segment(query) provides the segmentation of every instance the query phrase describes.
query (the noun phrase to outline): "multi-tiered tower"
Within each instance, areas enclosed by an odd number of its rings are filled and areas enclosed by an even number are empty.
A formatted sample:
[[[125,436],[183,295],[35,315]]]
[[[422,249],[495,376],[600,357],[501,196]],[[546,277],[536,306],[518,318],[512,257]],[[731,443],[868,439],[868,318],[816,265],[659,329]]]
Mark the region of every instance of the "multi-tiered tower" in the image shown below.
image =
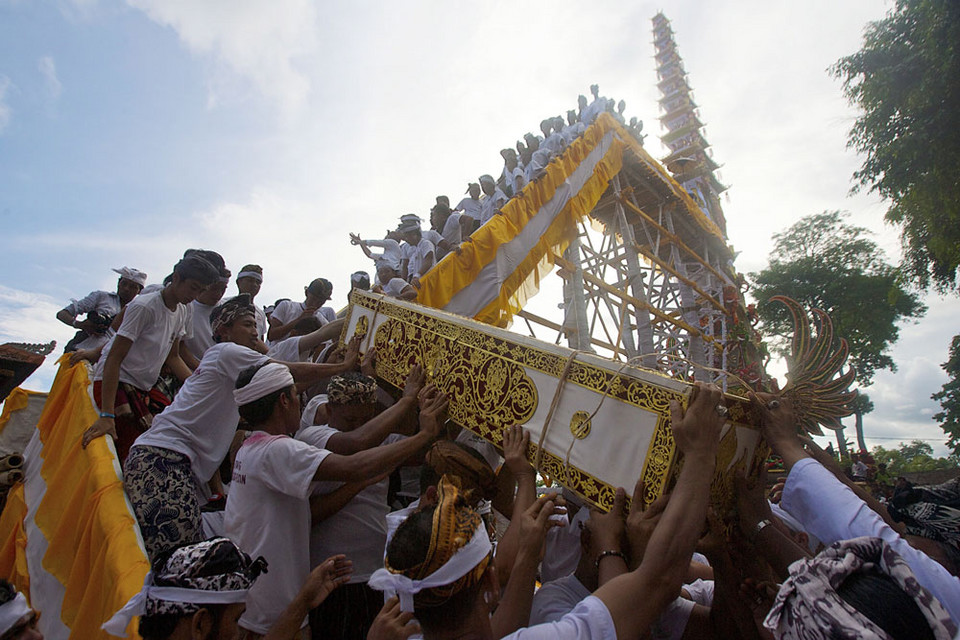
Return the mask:
[[[689,193],[693,196],[715,224],[726,234],[725,219],[718,195],[728,188],[720,182],[714,173],[719,167],[708,151],[710,145],[703,134],[703,127],[674,38],[670,22],[661,11],[652,20],[657,63],[658,87],[662,95],[659,104],[662,114],[659,119],[666,132],[660,139],[670,149],[670,154],[662,161],[666,167]]]

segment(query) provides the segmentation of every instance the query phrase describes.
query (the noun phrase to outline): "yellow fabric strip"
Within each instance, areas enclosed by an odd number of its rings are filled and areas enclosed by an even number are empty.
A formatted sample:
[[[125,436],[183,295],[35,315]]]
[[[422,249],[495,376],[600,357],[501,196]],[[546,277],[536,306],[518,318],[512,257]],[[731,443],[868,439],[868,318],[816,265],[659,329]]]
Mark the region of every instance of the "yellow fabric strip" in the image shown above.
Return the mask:
[[[30,392],[16,386],[10,393],[4,401],[3,406],[3,410],[0,414],[0,432],[2,432],[14,412],[24,409],[28,405]]]
[[[419,303],[436,308],[444,308],[454,295],[475,280],[481,269],[495,259],[500,246],[512,240],[540,209],[553,198],[555,191],[600,142],[604,136],[617,122],[611,118],[601,118],[567,148],[560,157],[552,161],[541,178],[528,184],[517,197],[512,198],[494,218],[471,235],[470,240],[461,244],[461,254],[451,253],[421,278],[421,288],[417,299]]]
[[[141,589],[149,563],[139,543],[136,521],[129,508],[116,467],[118,459],[105,438],[96,439],[84,451],[80,444],[82,434],[97,418],[98,413],[88,393],[90,383],[85,365],[69,366],[65,356],[59,360],[60,368],[37,426],[43,446],[41,471],[47,490],[36,511],[35,522],[49,544],[43,559],[43,567],[63,584],[65,590],[60,618],[71,631],[71,638],[98,639],[112,637],[100,630],[100,625],[107,620]],[[135,620],[127,632],[135,637]]]
[[[21,482],[9,491],[3,511],[0,515],[0,575],[12,583],[17,590],[23,593],[30,600],[30,584],[26,556],[26,534],[24,528],[24,522],[27,512],[27,507],[24,497],[24,486]]]
[[[615,138],[609,150],[596,166],[592,175],[576,195],[572,197],[524,259],[502,284],[498,297],[476,316],[477,320],[503,327],[538,290],[540,278],[547,274],[553,267],[552,256],[563,252],[578,232],[577,223],[591,212],[613,178],[622,169],[623,143]],[[558,173],[547,177],[561,183],[567,176]]]

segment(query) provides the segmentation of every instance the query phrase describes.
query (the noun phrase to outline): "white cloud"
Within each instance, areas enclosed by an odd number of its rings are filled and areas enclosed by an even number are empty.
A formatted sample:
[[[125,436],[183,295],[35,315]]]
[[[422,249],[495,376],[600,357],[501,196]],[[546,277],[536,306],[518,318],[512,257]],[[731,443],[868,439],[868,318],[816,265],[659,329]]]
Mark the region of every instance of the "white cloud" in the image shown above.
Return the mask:
[[[57,320],[54,315],[64,306],[49,296],[33,292],[16,289],[0,285],[0,344],[8,342],[43,343],[56,339],[58,347],[46,360],[42,366],[29,378],[23,387],[35,390],[48,390],[53,380],[56,370],[55,361],[62,352],[63,347],[76,332]]]
[[[12,117],[12,109],[6,101],[8,91],[13,85],[9,78],[4,75],[0,75],[0,133],[2,133],[9,124]]]
[[[38,61],[38,69],[44,80],[44,86],[48,96],[54,100],[58,99],[62,92],[62,84],[58,77],[55,62],[52,56],[43,56]]]
[[[208,93],[208,106],[215,106],[231,88],[230,74],[235,74],[247,80],[263,95],[277,104],[283,117],[288,121],[293,119],[304,109],[310,89],[310,83],[306,75],[296,68],[295,60],[316,50],[316,9],[312,0],[275,0],[271,2],[260,2],[256,0],[225,0],[206,2],[194,2],[190,0],[127,0],[130,5],[143,11],[151,20],[173,29],[183,43],[192,53],[211,56],[231,73],[210,78]]]

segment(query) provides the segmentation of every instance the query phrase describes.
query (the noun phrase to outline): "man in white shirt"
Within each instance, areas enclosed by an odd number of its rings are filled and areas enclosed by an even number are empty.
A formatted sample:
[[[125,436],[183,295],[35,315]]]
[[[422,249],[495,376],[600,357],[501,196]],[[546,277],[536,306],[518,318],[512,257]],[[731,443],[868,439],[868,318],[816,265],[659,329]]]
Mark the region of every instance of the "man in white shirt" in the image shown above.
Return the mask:
[[[76,300],[56,314],[57,319],[69,326],[78,329],[78,334],[65,346],[65,352],[80,350],[96,349],[104,345],[113,333],[110,329],[110,323],[121,310],[141,292],[146,283],[147,274],[126,266],[119,269],[111,269],[120,275],[116,292],[93,291],[80,300]],[[87,315],[84,320],[77,320],[78,316]]]
[[[581,135],[585,129],[584,125],[578,121],[576,110],[567,110],[567,126],[563,127],[561,133],[567,146],[569,145]]]
[[[366,482],[393,468],[441,436],[448,401],[445,395],[430,387],[421,395],[420,432],[401,441],[345,456],[311,446],[286,435],[297,431],[300,420],[300,405],[292,376],[287,368],[277,363],[270,363],[241,372],[234,395],[240,415],[255,430],[237,452],[225,516],[226,534],[248,553],[265,557],[271,570],[250,590],[246,611],[238,623],[246,633],[240,638],[258,638],[267,632],[299,590],[310,570],[309,543],[312,507],[308,499],[315,481]]]
[[[341,588],[311,613],[311,628],[315,637],[334,639],[364,639],[383,602],[381,595],[366,585],[368,577],[381,566],[386,537],[388,477],[363,489],[338,511],[326,519],[313,524],[310,537],[311,566],[316,566],[335,553],[344,553],[353,563],[353,573],[347,585]],[[295,438],[313,446],[343,455],[349,455],[403,438],[396,432],[405,420],[414,417],[418,395],[424,384],[423,370],[415,366],[399,400],[377,416],[377,381],[357,372],[334,376],[327,387],[329,424],[302,428]]]
[[[203,539],[200,501],[209,482],[220,491],[218,469],[228,453],[237,430],[239,415],[232,397],[236,379],[242,370],[271,361],[258,350],[263,346],[257,335],[254,306],[246,295],[241,295],[216,308],[212,317],[212,328],[217,344],[207,350],[196,371],[188,378],[171,405],[155,418],[150,429],[137,438],[124,465],[124,485],[138,520],[148,555],[152,558],[164,550],[185,543]],[[307,385],[352,368],[356,364],[358,344],[351,344],[343,363],[333,364],[288,363],[289,367],[298,382]]]
[[[366,256],[374,261],[376,268],[384,264],[400,271],[403,254],[400,242],[402,238],[396,230],[388,230],[383,240],[362,240],[359,235],[354,233],[350,233],[351,245],[360,246]],[[383,249],[380,253],[373,253],[368,247],[375,247]]]
[[[500,212],[501,207],[506,204],[508,200],[507,196],[498,188],[492,176],[486,174],[480,177],[480,186],[486,197],[481,201],[480,218],[480,222],[481,226],[485,224]]]
[[[344,320],[340,319],[324,325],[315,317],[311,316],[299,320],[288,338],[272,343],[267,351],[267,356],[275,360],[285,362],[312,362],[312,355],[317,348],[324,344],[337,339],[342,329]]]
[[[124,309],[124,318],[116,334],[106,346],[94,372],[94,397],[100,409],[99,418],[83,435],[82,442],[84,448],[95,438],[108,434],[117,441],[117,451],[122,463],[135,438],[149,427],[152,420],[149,391],[156,383],[164,364],[182,381],[192,374],[179,356],[179,343],[188,331],[188,304],[219,277],[218,269],[205,259],[194,254],[184,258],[175,266],[170,284],[155,293],[138,296]]]
[[[236,278],[236,283],[239,294],[246,294],[250,296],[250,301],[256,305],[256,320],[258,329],[258,333],[261,340],[265,340],[268,327],[268,323],[265,311],[262,307],[256,304],[255,299],[262,286],[263,280],[263,275],[262,266],[255,264],[247,264],[242,267]]]
[[[464,214],[452,212],[448,207],[437,205],[431,209],[430,221],[433,230],[437,231],[444,242],[436,246],[445,253],[456,249],[472,231],[471,219]]]
[[[405,278],[414,288],[419,288],[420,278],[430,270],[435,265],[435,247],[430,241],[423,237],[419,218],[411,213],[401,217],[401,224],[397,230],[404,239],[405,262],[406,268]],[[401,265],[401,275],[405,270]]]
[[[520,193],[520,192],[527,182],[523,171],[518,164],[517,152],[511,148],[504,148],[500,153],[504,160],[504,168],[499,183],[504,185],[503,191],[508,197],[512,197]]]
[[[207,287],[188,307],[190,314],[190,334],[181,343],[180,356],[191,370],[195,370],[207,349],[215,344],[210,324],[211,313],[222,298],[229,283],[231,274],[229,270],[225,268],[221,270],[219,279]]]
[[[269,319],[268,337],[271,342],[281,340],[289,335],[298,321],[303,317],[316,316],[323,325],[336,319],[336,311],[330,307],[323,305],[332,297],[333,285],[329,281],[323,278],[317,278],[304,288],[305,298],[304,302],[296,302],[289,300],[279,303],[273,311]]]
[[[398,270],[384,264],[378,269],[377,274],[378,283],[373,288],[373,293],[381,293],[389,297],[407,300],[415,300],[417,296],[417,290],[406,281],[401,278]]]
[[[479,226],[480,214],[480,201],[481,189],[479,183],[468,183],[467,196],[460,201],[454,211],[462,213],[474,222],[473,227],[465,234],[468,235]]]

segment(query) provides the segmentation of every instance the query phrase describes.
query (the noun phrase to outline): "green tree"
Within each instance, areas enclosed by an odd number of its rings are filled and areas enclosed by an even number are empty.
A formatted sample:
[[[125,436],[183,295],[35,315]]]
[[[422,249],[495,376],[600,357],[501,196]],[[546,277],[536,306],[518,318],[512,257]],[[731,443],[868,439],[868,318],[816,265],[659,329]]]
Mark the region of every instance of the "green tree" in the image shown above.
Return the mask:
[[[915,293],[908,292],[902,285],[899,270],[884,261],[882,252],[871,239],[868,229],[843,223],[844,214],[836,210],[805,217],[783,232],[774,235],[775,246],[764,271],[750,274],[765,337],[771,338],[771,349],[784,355],[790,345],[786,337],[792,334],[791,316],[783,305],[769,302],[773,295],[783,295],[793,298],[808,308],[817,307],[830,314],[836,334],[846,339],[850,348],[850,364],[856,368],[858,386],[869,387],[876,371],[882,369],[897,370],[888,350],[899,337],[898,322],[922,316],[926,309]],[[862,412],[869,411],[872,406],[868,400],[859,407]]]
[[[883,19],[867,25],[861,50],[838,61],[830,71],[843,81],[844,95],[862,112],[849,133],[848,144],[866,157],[860,169],[853,175],[858,187],[875,191],[891,203],[885,220],[900,227],[905,271],[924,289],[932,285],[944,292],[956,285],[960,263],[960,3],[955,0],[897,0],[895,8]]]
[[[887,472],[891,475],[898,475],[907,472],[928,471],[944,469],[951,469],[957,467],[956,462],[948,458],[934,458],[932,446],[920,440],[913,440],[909,443],[901,443],[897,449],[887,449],[881,446],[876,446],[870,451],[877,464],[883,463],[887,465]]]
[[[934,415],[933,419],[941,423],[941,427],[948,436],[948,446],[952,448],[953,457],[960,457],[960,334],[953,338],[949,351],[949,360],[941,366],[950,378],[942,387],[940,391],[932,395],[932,398],[940,403],[942,411]]]

